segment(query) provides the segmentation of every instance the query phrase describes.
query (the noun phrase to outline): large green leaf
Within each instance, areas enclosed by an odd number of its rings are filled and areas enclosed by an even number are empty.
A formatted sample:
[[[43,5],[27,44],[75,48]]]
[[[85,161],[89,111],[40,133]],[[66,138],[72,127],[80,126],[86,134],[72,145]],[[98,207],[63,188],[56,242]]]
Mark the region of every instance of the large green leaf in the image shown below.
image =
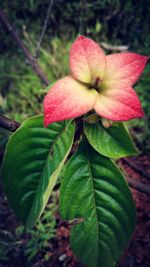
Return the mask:
[[[112,161],[96,152],[88,143],[82,143],[79,149],[66,166],[63,177],[60,195],[60,212],[63,219],[70,220],[77,218],[83,219],[84,221],[74,226],[71,231],[71,246],[76,256],[88,267],[114,267],[127,245],[131,237],[135,224],[136,213],[133,200],[127,184],[122,174]]]
[[[67,156],[70,151],[73,141],[74,133],[75,129],[74,124],[70,121],[57,122],[52,124],[47,128],[43,127],[43,116],[38,116],[26,120],[17,131],[13,134],[8,143],[5,154],[2,166],[2,173],[4,188],[6,194],[11,206],[26,226],[33,226],[38,217],[40,216],[48,200],[52,190],[56,182],[58,176],[63,166]]]
[[[96,151],[97,151],[103,155],[106,156],[113,158],[118,158],[132,155],[136,155],[138,152],[126,128],[123,123],[115,123],[109,128],[105,128],[99,121],[98,123],[92,124],[85,123],[84,125],[85,133],[90,143]]]

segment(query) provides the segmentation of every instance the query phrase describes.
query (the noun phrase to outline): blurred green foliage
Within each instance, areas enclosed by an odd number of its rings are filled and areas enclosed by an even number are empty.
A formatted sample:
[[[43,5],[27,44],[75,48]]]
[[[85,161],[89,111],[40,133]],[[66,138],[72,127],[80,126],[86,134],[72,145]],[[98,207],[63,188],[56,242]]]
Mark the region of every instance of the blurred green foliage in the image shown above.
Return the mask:
[[[149,152],[150,154],[150,65],[148,65],[145,70],[140,80],[135,87],[135,89],[141,101],[143,109],[144,109],[145,117],[140,119],[132,120],[134,121],[129,122],[129,125],[132,127],[140,146],[142,151]]]
[[[45,92],[45,87],[40,79],[30,66],[25,60],[24,55],[20,54],[19,56],[15,55],[11,55],[11,60],[10,58],[10,54],[5,53],[0,61],[0,70],[1,68],[0,76],[1,82],[0,101],[1,105],[0,106],[1,112],[5,113],[10,117],[21,122],[26,118],[30,116],[42,113],[42,103]],[[44,71],[51,83],[67,74],[68,70],[68,65],[69,49],[72,42],[62,42],[60,38],[54,37],[48,47],[44,49],[41,49],[40,57],[38,61],[41,67]],[[32,43],[31,38],[28,46],[32,52],[34,46],[33,41]],[[24,39],[27,46],[28,40]]]
[[[58,0],[53,3],[47,31],[47,36],[52,37],[57,36],[61,38],[65,36],[68,40],[74,38],[79,33],[85,34],[90,36],[98,41],[108,41],[111,43],[126,44],[130,45],[131,49],[135,49],[136,48],[144,52],[150,51],[150,46],[149,48],[150,40],[149,30],[150,20],[150,9],[149,0],[126,0],[128,1],[120,0],[94,0],[96,1],[88,0]],[[15,1],[5,0],[6,1],[1,1],[0,6],[19,30],[27,29],[27,33],[34,31],[37,40],[44,22],[49,4],[49,0],[28,0],[24,1],[16,0]],[[4,31],[2,36],[3,44],[1,49],[5,49],[6,47],[10,47],[10,37],[6,37]]]
[[[24,244],[24,249],[23,249],[25,257],[27,257],[28,261],[30,261],[34,259],[39,253],[42,255],[42,259],[44,260],[48,260],[50,256],[51,244],[51,239],[55,237],[56,231],[56,221],[54,215],[56,211],[57,207],[56,200],[56,195],[54,200],[54,192],[53,195],[53,203],[51,203],[47,204],[46,208],[43,213],[40,219],[37,223],[35,227],[32,229],[26,229],[22,226],[21,226],[16,229],[16,235],[18,240],[22,240],[25,236],[25,234],[27,238],[25,243]]]
[[[56,195],[58,193],[53,192],[51,200],[47,205],[40,219],[37,223],[35,227],[31,229],[25,227],[21,225],[17,227],[14,233],[9,231],[0,230],[0,262],[4,264],[4,267],[11,260],[17,258],[18,254],[22,254],[25,262],[33,262],[37,260],[42,260],[42,262],[47,261],[51,256],[51,251],[52,247],[51,243],[56,233],[56,222],[55,215],[57,211],[58,207]],[[29,266],[28,265],[23,266]]]

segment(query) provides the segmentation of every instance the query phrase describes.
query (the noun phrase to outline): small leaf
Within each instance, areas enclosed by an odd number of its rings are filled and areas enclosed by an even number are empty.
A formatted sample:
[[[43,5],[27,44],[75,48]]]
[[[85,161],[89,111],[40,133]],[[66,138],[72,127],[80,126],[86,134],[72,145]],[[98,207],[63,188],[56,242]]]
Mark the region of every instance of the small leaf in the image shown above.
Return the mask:
[[[130,136],[123,123],[114,123],[111,127],[107,128],[103,127],[104,126],[100,123],[93,124],[89,124],[85,122],[84,127],[86,136],[89,142],[93,147],[93,148],[101,154],[108,157],[115,158],[119,158],[128,156],[132,155],[136,155],[139,153],[138,152]]]
[[[78,151],[77,152],[68,163],[65,169],[61,187],[60,198],[60,212],[63,219],[68,220],[72,220],[76,218],[82,218],[83,222],[74,226],[71,231],[71,246],[76,256],[88,267],[111,267],[115,266],[128,243],[133,232],[136,217],[134,203],[126,182],[120,171],[112,161],[96,152],[88,143],[81,143]]]
[[[36,116],[25,121],[17,131],[12,136],[8,142],[2,166],[2,173],[4,189],[11,206],[13,208],[17,215],[23,222],[27,226],[33,226],[41,214],[48,200],[59,174],[70,151],[73,141],[75,127],[71,121],[64,121],[51,124],[48,128],[44,128],[43,123],[43,116]]]
[[[91,124],[98,122],[101,118],[97,115],[99,114],[93,113],[89,115],[84,117],[84,121]]]

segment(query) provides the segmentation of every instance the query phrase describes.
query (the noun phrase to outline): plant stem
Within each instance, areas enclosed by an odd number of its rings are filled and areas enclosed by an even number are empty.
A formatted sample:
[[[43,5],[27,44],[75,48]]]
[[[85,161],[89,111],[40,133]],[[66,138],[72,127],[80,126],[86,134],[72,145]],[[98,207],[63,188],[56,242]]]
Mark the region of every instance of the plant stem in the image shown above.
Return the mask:
[[[16,129],[20,126],[20,123],[14,120],[8,118],[2,115],[0,115],[0,127],[1,127],[8,130],[13,132],[17,130]]]
[[[148,195],[150,195],[150,186],[148,186],[144,184],[143,183],[131,178],[128,177],[126,178],[129,185],[129,186],[138,191],[144,193]]]
[[[47,27],[49,18],[50,17],[50,13],[54,2],[54,0],[50,0],[48,8],[46,17],[44,23],[42,30],[41,35],[37,44],[37,47],[35,53],[35,58],[38,58],[39,51],[44,37]]]
[[[123,162],[124,162],[130,166],[131,168],[137,172],[142,176],[150,180],[150,175],[144,172],[145,171],[135,165],[133,162],[126,158],[125,158],[121,160],[123,160]]]

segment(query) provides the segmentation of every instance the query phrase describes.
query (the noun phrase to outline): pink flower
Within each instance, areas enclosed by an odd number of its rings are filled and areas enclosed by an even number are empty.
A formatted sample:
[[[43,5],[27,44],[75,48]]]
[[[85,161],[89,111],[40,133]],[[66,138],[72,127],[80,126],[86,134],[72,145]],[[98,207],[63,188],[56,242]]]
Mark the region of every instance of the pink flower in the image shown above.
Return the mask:
[[[70,65],[71,75],[65,77],[57,81],[44,98],[44,125],[47,126],[51,123],[54,122],[77,117],[82,115],[93,109],[102,117],[114,121],[126,121],[134,118],[141,117],[144,115],[140,102],[132,86],[137,80],[139,76],[143,71],[149,57],[127,52],[114,54],[106,56],[100,46],[92,40],[83,36],[79,36],[72,45],[70,52]]]

